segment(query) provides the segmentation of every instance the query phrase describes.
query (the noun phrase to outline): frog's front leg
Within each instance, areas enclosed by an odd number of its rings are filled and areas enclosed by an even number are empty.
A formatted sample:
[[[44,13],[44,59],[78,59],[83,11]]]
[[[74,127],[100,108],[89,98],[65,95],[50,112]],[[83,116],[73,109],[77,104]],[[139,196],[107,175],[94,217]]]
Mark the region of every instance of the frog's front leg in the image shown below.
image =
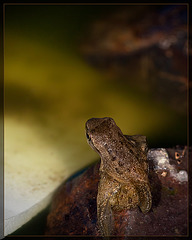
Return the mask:
[[[120,183],[119,183],[107,174],[102,172],[98,188],[97,201],[97,214],[98,224],[99,230],[102,236],[107,236],[111,235],[113,229],[114,221],[113,213],[112,209],[114,202],[113,204],[116,194],[119,192],[120,188]]]

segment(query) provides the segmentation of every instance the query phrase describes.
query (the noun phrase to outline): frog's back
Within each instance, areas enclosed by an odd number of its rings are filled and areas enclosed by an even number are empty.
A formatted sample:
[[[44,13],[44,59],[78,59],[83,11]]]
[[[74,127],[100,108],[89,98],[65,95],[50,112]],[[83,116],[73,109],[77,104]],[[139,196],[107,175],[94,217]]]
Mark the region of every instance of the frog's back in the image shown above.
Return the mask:
[[[123,184],[128,184],[133,186],[137,191],[139,199],[138,205],[144,214],[150,210],[152,203],[152,199],[150,186],[148,178],[148,171],[147,152],[147,148],[146,137],[141,135],[135,135],[133,136],[124,136],[125,138],[124,140],[119,138],[122,143],[122,146],[117,148],[113,148],[115,152],[114,154],[116,157],[111,158],[111,165],[107,161],[105,170],[108,174],[119,182]],[[116,143],[117,147],[120,145]],[[113,156],[113,153],[110,154]]]

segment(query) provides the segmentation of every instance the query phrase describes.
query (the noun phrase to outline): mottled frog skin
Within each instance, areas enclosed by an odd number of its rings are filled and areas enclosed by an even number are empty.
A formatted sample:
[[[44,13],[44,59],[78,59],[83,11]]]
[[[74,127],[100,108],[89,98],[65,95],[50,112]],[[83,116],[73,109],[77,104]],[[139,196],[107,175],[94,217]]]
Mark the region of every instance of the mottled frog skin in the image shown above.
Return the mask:
[[[131,209],[139,206],[143,213],[147,213],[151,209],[152,200],[148,176],[147,150],[146,137],[139,135],[128,136],[123,134],[112,118],[107,117],[103,118],[91,118],[86,123],[86,134],[89,145],[101,156],[100,173],[100,180],[98,188],[97,203],[97,213],[99,230],[103,236],[108,236],[112,233],[113,219],[113,211],[120,211],[124,209]]]

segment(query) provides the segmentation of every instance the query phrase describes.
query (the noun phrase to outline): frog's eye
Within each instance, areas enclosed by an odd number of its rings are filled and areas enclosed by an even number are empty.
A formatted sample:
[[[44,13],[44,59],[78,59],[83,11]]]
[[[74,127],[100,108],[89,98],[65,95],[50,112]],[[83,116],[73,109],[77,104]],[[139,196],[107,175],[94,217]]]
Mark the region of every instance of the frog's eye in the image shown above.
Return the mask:
[[[86,133],[86,136],[89,141],[90,139],[90,135],[89,137],[88,133]]]

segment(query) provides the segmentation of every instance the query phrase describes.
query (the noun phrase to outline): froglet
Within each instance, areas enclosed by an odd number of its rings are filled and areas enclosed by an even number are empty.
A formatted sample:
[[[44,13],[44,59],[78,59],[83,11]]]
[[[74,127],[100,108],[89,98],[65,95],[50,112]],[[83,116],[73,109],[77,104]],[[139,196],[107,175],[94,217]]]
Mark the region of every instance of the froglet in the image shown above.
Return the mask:
[[[99,168],[100,176],[97,198],[97,217],[99,230],[102,236],[107,236],[111,235],[113,228],[113,211],[120,211],[124,209],[131,209],[139,207],[143,213],[147,213],[150,209],[152,204],[152,199],[148,175],[147,148],[146,137],[141,135],[134,135],[132,136],[124,135],[113,119],[109,117],[103,118],[91,118],[86,123],[86,134],[89,145],[101,156],[100,170]]]

